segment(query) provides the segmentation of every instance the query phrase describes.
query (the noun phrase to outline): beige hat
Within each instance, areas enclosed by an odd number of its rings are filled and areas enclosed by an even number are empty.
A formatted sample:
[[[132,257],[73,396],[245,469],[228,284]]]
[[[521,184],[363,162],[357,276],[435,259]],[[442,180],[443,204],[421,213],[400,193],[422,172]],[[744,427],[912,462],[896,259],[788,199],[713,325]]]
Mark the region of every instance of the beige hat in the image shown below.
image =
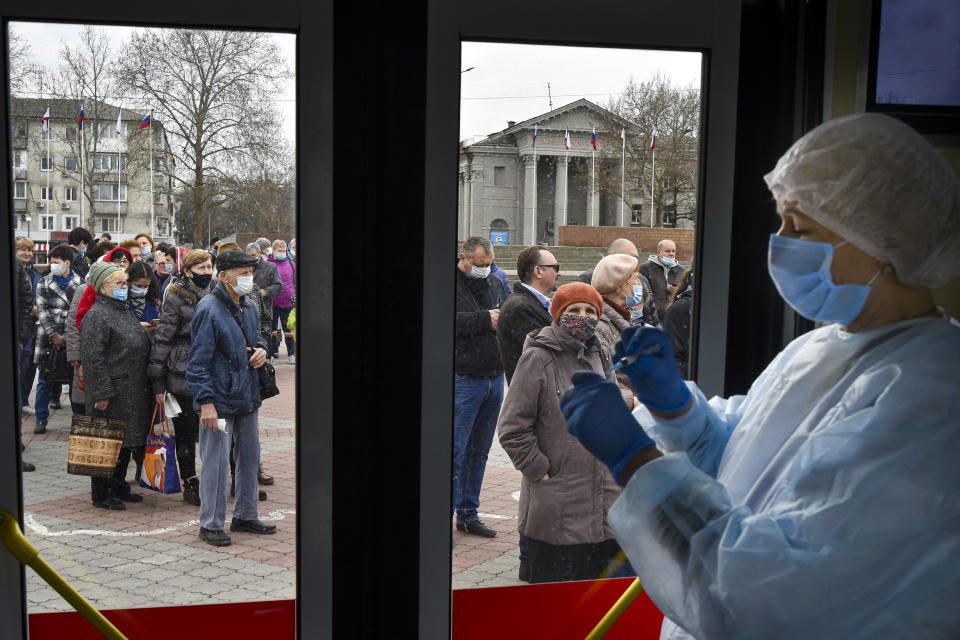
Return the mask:
[[[623,254],[606,255],[597,265],[592,276],[591,284],[600,294],[604,294],[615,291],[621,287],[631,276],[636,271],[638,264],[638,258]]]

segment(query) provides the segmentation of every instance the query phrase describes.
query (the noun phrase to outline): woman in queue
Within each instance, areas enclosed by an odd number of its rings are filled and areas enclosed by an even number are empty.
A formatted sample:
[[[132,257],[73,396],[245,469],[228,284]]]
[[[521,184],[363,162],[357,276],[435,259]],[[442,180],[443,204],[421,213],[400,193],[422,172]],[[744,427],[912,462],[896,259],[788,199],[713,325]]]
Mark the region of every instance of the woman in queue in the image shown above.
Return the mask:
[[[529,539],[530,583],[594,579],[600,577],[620,550],[606,521],[606,513],[621,492],[609,471],[569,434],[559,404],[560,397],[570,386],[571,375],[578,371],[590,371],[615,383],[611,361],[596,335],[597,324],[604,311],[604,302],[593,286],[577,282],[559,287],[551,302],[552,324],[528,337],[502,408],[498,426],[499,440],[515,466],[522,474],[519,511],[519,532]]]
[[[120,420],[126,424],[122,446],[114,474],[112,478],[92,478],[91,491],[94,506],[111,510],[125,509],[123,502],[141,502],[143,497],[132,492],[126,480],[129,461],[134,450],[144,446],[149,428],[152,401],[146,375],[150,346],[148,334],[129,310],[127,276],[125,271],[112,262],[99,261],[91,265],[89,274],[90,288],[97,293],[96,300],[81,321],[82,361],[87,406],[92,415],[101,414],[108,418]]]
[[[154,332],[157,322],[152,322],[159,319],[159,284],[154,276],[152,268],[143,261],[138,261],[131,264],[127,269],[130,311],[134,316],[148,332]]]
[[[612,354],[616,344],[625,329],[631,326],[635,317],[642,318],[643,288],[637,276],[638,258],[624,254],[607,255],[597,264],[592,275],[591,284],[601,295],[604,303],[603,312],[598,324],[597,335],[607,354]],[[638,403],[626,375],[618,373],[617,378],[621,393],[627,406],[632,410]]]
[[[34,322],[30,332],[30,338],[20,353],[20,402],[23,413],[30,415],[35,413],[34,409],[29,406],[29,397],[37,372],[37,365],[34,361],[33,357],[36,334],[36,326],[35,322],[39,314],[36,304],[37,285],[44,276],[33,265],[35,245],[31,238],[21,237],[16,242],[16,257],[23,267],[31,281],[33,297],[31,312]]]
[[[689,379],[689,354],[690,336],[693,302],[693,269],[688,269],[681,277],[671,297],[664,315],[662,328],[671,336],[673,343],[673,350],[679,373],[683,379]]]
[[[200,506],[199,481],[196,470],[196,450],[199,437],[199,416],[194,409],[193,397],[185,379],[185,372],[191,349],[191,324],[197,303],[212,290],[213,263],[211,254],[204,250],[192,250],[183,257],[181,264],[182,274],[168,286],[151,350],[147,373],[157,402],[162,402],[164,393],[171,393],[180,405],[181,414],[172,419],[176,438],[176,456],[184,489],[183,500],[191,505]]]
[[[279,354],[279,347],[282,335],[285,340],[289,363],[295,363],[295,344],[292,333],[286,326],[289,315],[293,307],[291,300],[296,293],[296,269],[293,262],[287,257],[287,246],[285,241],[279,239],[272,242],[273,253],[267,259],[277,267],[283,284],[283,292],[273,298],[273,314],[272,327],[273,339],[271,345],[273,352],[270,356],[275,359]]]

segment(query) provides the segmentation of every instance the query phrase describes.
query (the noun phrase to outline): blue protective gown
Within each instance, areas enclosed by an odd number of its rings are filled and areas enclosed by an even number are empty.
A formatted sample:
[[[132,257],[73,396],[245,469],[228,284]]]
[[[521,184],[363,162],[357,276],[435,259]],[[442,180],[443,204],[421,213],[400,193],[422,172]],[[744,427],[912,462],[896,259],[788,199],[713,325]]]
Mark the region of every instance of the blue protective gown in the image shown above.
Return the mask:
[[[690,382],[694,405],[689,413],[675,420],[657,420],[642,406],[633,413],[666,455],[638,469],[608,515],[611,525],[651,598],[666,616],[660,638],[960,638],[960,327],[940,318],[913,319],[862,333],[849,333],[832,324],[795,339],[756,380],[746,396],[709,400]]]

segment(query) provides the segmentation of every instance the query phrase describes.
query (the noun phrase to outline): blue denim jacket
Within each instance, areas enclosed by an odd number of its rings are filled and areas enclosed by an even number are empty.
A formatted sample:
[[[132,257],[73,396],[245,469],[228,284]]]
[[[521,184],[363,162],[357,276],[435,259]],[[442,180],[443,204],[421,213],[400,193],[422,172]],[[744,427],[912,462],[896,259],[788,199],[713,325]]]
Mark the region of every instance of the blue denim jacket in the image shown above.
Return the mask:
[[[247,350],[248,343],[265,348],[258,341],[258,316],[254,305],[242,297],[240,303],[241,316],[244,321],[246,340],[237,323],[218,296],[208,294],[197,305],[191,327],[192,347],[185,375],[197,406],[213,402],[219,416],[245,414],[256,410],[261,404],[258,372],[248,364],[250,354]],[[222,283],[216,286],[229,298]]]

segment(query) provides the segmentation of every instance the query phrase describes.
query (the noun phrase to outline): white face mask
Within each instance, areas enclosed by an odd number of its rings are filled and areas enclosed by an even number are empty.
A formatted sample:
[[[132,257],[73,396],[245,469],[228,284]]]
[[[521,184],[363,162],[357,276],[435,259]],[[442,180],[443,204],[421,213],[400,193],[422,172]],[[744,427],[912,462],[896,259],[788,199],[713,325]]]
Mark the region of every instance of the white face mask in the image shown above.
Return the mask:
[[[56,277],[65,275],[64,274],[65,265],[61,263],[50,263],[50,273]]]
[[[234,292],[240,295],[246,295],[253,291],[254,285],[254,279],[252,275],[250,276],[237,276],[237,283],[232,286]]]

